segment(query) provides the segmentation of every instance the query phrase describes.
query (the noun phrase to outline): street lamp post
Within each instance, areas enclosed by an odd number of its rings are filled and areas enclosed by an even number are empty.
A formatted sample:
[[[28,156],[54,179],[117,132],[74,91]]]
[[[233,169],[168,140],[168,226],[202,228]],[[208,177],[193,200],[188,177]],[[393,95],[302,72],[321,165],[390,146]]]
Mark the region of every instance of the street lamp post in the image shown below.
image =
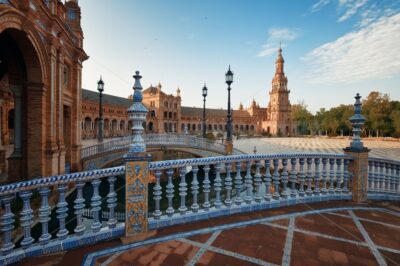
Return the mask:
[[[206,109],[205,111],[206,103],[206,98],[208,89],[207,88],[205,83],[204,86],[202,90],[202,95],[204,99],[203,100],[203,118],[202,131],[202,135],[204,139],[206,136]]]
[[[103,142],[103,134],[104,124],[103,116],[102,97],[102,93],[104,90],[104,81],[103,83],[101,76],[100,79],[97,84],[98,84],[99,98],[99,120],[98,137],[98,142]]]
[[[227,120],[227,130],[226,149],[226,153],[228,154],[232,154],[233,149],[232,136],[232,114],[230,98],[230,93],[231,89],[230,85],[232,84],[233,80],[233,73],[230,69],[230,65],[229,68],[225,75],[226,77],[226,82],[228,86],[228,101]]]

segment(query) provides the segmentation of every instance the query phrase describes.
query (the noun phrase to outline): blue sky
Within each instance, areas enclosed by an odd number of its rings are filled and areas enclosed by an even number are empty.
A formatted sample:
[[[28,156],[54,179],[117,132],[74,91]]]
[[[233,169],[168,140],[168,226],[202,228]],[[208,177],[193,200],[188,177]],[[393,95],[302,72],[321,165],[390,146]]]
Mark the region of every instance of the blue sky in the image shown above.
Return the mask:
[[[308,1],[250,0],[204,0],[200,1],[164,0],[131,1],[125,0],[81,0],[84,49],[90,57],[83,65],[83,88],[95,90],[100,74],[105,82],[105,93],[127,97],[132,91],[134,71],[139,70],[143,76],[142,85],[146,87],[160,83],[165,93],[175,93],[177,88],[181,88],[182,106],[202,106],[201,88],[205,82],[209,90],[207,107],[226,108],[227,93],[224,74],[230,64],[235,75],[232,87],[232,104],[236,109],[241,102],[247,107],[254,98],[262,106],[266,106],[269,99],[268,93],[275,68],[276,51],[281,40],[285,62],[285,69],[291,91],[290,98],[292,103],[305,102],[312,111],[353,102],[353,97],[358,92],[365,96],[374,89],[390,95],[392,99],[400,100],[400,1],[376,0],[320,0]]]

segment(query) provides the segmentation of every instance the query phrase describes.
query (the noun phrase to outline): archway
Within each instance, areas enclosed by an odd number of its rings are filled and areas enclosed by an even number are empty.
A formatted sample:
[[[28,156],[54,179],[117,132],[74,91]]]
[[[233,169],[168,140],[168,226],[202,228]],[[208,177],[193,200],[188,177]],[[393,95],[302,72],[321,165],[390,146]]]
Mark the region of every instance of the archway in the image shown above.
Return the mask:
[[[4,23],[0,22],[0,83],[4,85],[0,89],[0,96],[3,100],[6,93],[12,95],[12,98],[8,100],[14,102],[14,113],[7,113],[8,119],[13,122],[13,152],[8,158],[8,175],[9,181],[34,176],[39,176],[52,171],[52,160],[58,160],[58,158],[45,156],[46,143],[50,138],[55,136],[55,127],[51,120],[54,116],[50,117],[47,110],[49,95],[48,89],[44,86],[46,79],[45,57],[47,56],[40,37],[27,26],[22,32],[21,26],[16,23],[14,18],[14,23]],[[50,135],[46,139],[46,132]],[[3,21],[8,21],[5,17]],[[9,118],[10,114],[14,118]]]

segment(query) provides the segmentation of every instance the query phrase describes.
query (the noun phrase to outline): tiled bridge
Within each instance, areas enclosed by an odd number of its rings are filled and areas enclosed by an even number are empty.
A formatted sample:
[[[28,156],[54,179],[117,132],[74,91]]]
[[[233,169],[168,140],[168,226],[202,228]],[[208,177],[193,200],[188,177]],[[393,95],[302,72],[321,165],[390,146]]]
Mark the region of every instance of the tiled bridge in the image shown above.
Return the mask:
[[[204,244],[195,243],[194,239],[188,239],[194,232],[176,236],[167,236],[163,239],[151,238],[151,232],[178,228],[183,225],[196,225],[222,217],[226,220],[234,216],[295,206],[309,206],[333,201],[362,203],[368,200],[400,200],[400,161],[368,157],[369,150],[364,148],[359,136],[364,121],[361,112],[360,96],[356,97],[355,114],[351,119],[354,136],[349,148],[343,153],[308,153],[235,155],[151,162],[146,149],[146,142],[142,136],[142,123],[146,118],[147,110],[142,103],[140,76],[136,71],[133,100],[133,104],[128,110],[133,126],[133,135],[123,166],[41,178],[0,186],[2,239],[0,265],[14,263],[26,258],[69,250],[79,247],[122,237],[127,241],[137,241],[123,246],[117,252],[140,246],[180,238],[184,243],[201,248],[198,254],[189,261],[194,264],[226,230],[249,225],[271,223],[276,221],[265,216],[242,224],[222,224],[218,227],[198,229],[197,234],[211,233]],[[350,217],[354,222],[364,240],[358,241],[361,246],[368,247],[379,264],[386,265],[379,250],[388,251],[384,246],[375,244],[360,222],[359,216],[354,213],[362,207],[344,210],[332,209],[326,211]],[[286,228],[289,238],[286,238],[282,264],[289,266],[294,232],[300,230],[296,225],[297,216],[293,214],[281,218],[290,221],[272,226]],[[95,257],[105,253],[88,255],[84,265],[93,265]],[[125,211],[125,222],[119,222],[115,212]],[[38,237],[32,234],[32,228],[35,223],[41,227]],[[90,208],[92,219],[83,218],[86,208]],[[276,263],[270,260],[251,260],[260,264]],[[118,199],[124,189],[125,197],[122,201]],[[219,251],[226,254],[227,247],[221,247]],[[242,254],[242,258],[250,260],[252,256]],[[231,251],[232,256],[241,256],[237,251]],[[137,240],[149,237],[144,243]],[[56,223],[56,230],[48,229]],[[108,213],[103,221],[103,212]]]
[[[197,157],[208,157],[222,155],[226,155],[226,145],[215,141],[186,134],[147,134],[144,137],[147,152],[163,150],[167,150],[180,151],[191,154]],[[83,170],[90,170],[103,168],[117,160],[121,160],[122,156],[128,151],[129,146],[132,142],[133,135],[114,138],[110,141],[99,144],[85,147],[81,150],[81,162]],[[243,154],[241,150],[234,149],[233,154]]]

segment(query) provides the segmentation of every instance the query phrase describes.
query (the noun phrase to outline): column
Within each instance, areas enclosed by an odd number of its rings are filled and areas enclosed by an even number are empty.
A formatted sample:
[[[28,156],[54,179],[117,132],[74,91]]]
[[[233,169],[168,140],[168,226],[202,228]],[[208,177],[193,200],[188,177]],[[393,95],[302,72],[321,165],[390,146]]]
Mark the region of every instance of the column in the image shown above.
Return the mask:
[[[126,198],[125,211],[126,215],[125,220],[125,239],[132,239],[134,240],[144,235],[148,232],[148,184],[149,180],[148,163],[151,157],[146,152],[146,146],[142,136],[144,129],[142,125],[144,121],[146,121],[147,108],[142,104],[142,87],[140,81],[142,77],[137,70],[136,74],[134,75],[135,83],[133,87],[134,91],[133,98],[133,104],[128,110],[129,120],[133,123],[132,132],[132,144],[130,144],[128,152],[124,157],[126,169],[126,176],[125,180]]]
[[[2,129],[3,118],[4,118],[2,106],[3,102],[3,99],[0,99],[0,174],[4,171],[6,170],[6,162],[5,164],[6,156],[6,151],[7,150],[3,149],[2,141],[3,143],[2,136],[3,138]]]
[[[360,100],[361,96],[357,93],[356,98],[355,96],[356,101],[354,105],[355,114],[350,118],[353,128],[353,137],[349,147],[344,149],[345,154],[353,156],[353,160],[349,163],[349,170],[353,175],[351,187],[353,201],[358,203],[363,202],[367,200],[368,178],[368,155],[370,150],[363,146],[363,143],[360,137],[360,134],[365,121],[365,119],[361,114],[361,102]]]
[[[11,156],[14,157],[22,157],[22,87],[18,86],[11,86],[13,87],[9,87],[14,94],[14,150]]]

